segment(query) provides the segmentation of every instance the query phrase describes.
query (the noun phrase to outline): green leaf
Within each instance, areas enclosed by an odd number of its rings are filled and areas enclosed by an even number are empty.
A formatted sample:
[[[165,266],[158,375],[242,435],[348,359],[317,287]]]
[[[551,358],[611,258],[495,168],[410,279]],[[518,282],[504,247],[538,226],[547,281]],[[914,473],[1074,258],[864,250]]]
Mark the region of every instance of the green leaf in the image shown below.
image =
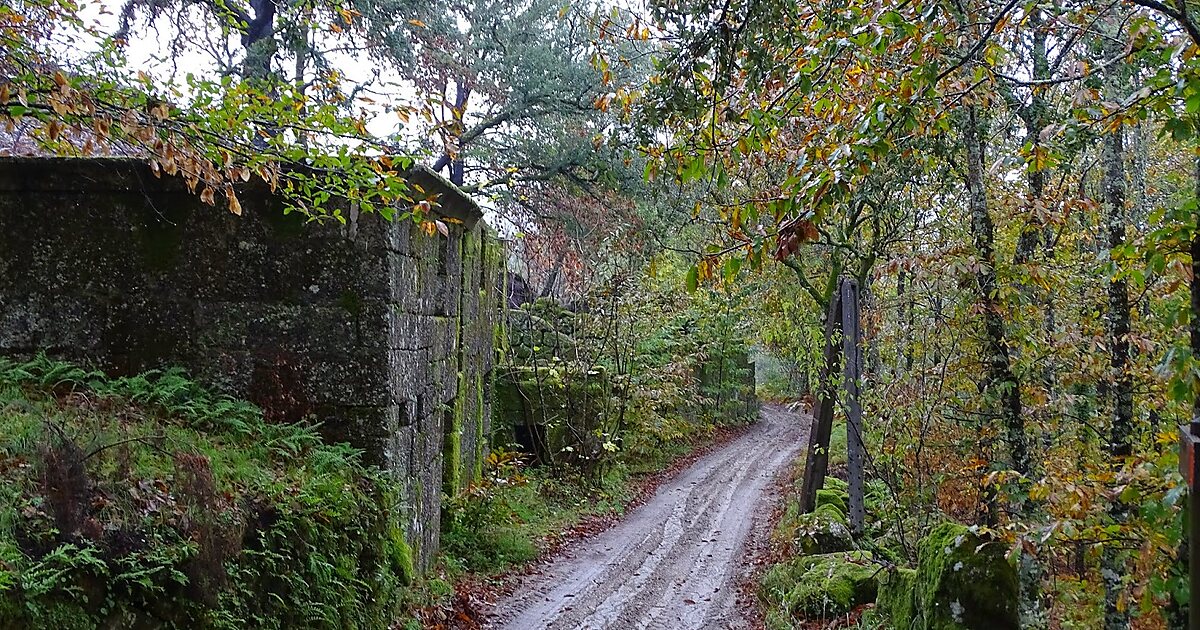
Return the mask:
[[[1166,261],[1165,257],[1162,253],[1156,252],[1151,257],[1149,263],[1150,269],[1156,274],[1161,274],[1164,272],[1166,265]]]
[[[742,257],[731,257],[725,260],[723,267],[723,274],[726,284],[732,284],[741,268],[743,261]]]
[[[689,268],[685,278],[685,285],[688,292],[691,293],[696,291],[698,287],[698,268],[694,265]]]
[[[1193,93],[1186,98],[1185,109],[1188,114],[1194,114],[1200,111],[1200,93]]]

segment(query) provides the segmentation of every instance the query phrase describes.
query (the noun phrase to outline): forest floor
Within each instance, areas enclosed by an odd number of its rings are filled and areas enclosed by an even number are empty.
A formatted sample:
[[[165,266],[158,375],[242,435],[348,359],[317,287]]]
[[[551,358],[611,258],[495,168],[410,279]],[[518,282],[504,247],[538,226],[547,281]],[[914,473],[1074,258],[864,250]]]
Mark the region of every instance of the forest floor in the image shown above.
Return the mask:
[[[537,628],[751,628],[753,615],[747,614],[738,594],[753,571],[757,548],[769,537],[772,524],[773,488],[801,450],[808,422],[803,417],[774,404],[763,407],[761,420],[739,438],[701,458],[675,478],[663,483],[652,497],[611,528],[591,538],[583,540],[534,573],[524,577],[491,611],[488,627],[520,629]]]

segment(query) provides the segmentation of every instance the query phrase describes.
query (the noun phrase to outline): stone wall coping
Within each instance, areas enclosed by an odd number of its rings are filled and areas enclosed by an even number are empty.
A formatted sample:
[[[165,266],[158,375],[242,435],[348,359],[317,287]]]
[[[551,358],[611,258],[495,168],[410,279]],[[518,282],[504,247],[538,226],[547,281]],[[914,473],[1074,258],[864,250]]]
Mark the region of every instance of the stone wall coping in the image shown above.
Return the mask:
[[[172,176],[155,177],[147,162],[136,158],[119,157],[50,157],[0,156],[0,193],[92,192],[188,192],[183,178]],[[405,173],[405,177],[422,188],[428,196],[439,198],[436,214],[453,218],[464,223],[469,231],[482,217],[482,211],[472,198],[451,182],[423,164],[418,164]],[[270,195],[268,185],[258,180],[237,186],[238,191]],[[419,198],[420,192],[413,190],[414,196]]]

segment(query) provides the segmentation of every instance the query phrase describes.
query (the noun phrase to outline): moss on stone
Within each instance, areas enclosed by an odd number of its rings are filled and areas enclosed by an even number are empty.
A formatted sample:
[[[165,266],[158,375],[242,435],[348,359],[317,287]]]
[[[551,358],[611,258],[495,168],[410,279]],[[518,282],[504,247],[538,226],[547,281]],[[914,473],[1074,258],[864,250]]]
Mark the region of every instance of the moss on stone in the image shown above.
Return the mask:
[[[303,234],[308,224],[308,216],[300,212],[286,212],[281,208],[270,208],[258,214],[271,229],[273,236],[284,238],[297,238]]]
[[[924,630],[1014,630],[1019,628],[1017,605],[1018,583],[1016,570],[1006,559],[1004,545],[981,537],[962,525],[955,523],[944,523],[934,528],[918,545],[918,565],[914,580],[914,605],[918,618],[917,628]]]
[[[462,476],[463,462],[462,441],[465,424],[465,373],[460,370],[457,374],[457,393],[452,410],[449,416],[448,426],[444,427],[446,438],[443,456],[444,475],[443,480],[445,491],[449,494],[455,494],[464,487]]]
[[[411,547],[405,538],[404,532],[398,527],[392,527],[389,532],[391,541],[390,551],[392,568],[402,584],[407,585],[411,584],[416,576],[415,565]]]
[[[570,370],[559,367],[531,367],[523,366],[505,370],[494,379],[493,434],[498,443],[517,443],[516,435],[521,431],[528,443],[522,445],[540,460],[568,464],[590,461],[599,449],[599,442],[595,438],[595,430],[600,426],[610,402],[612,386],[606,371],[598,367],[588,371]]]
[[[482,478],[487,439],[486,432],[486,408],[484,395],[486,383],[483,372],[476,372],[476,437],[472,480],[478,483]]]
[[[141,243],[143,259],[148,269],[156,271],[163,271],[173,268],[178,260],[182,249],[182,236],[179,229],[172,230],[168,229],[143,230]]]
[[[172,205],[162,208],[147,208],[143,210],[141,224],[136,227],[134,234],[140,248],[143,260],[148,269],[161,272],[173,268],[179,262],[183,249],[184,230],[183,225],[187,215],[187,210],[181,207]]]
[[[825,504],[817,507],[812,513],[798,514],[798,509],[789,511],[781,523],[781,531],[787,532],[794,548],[802,554],[809,555],[853,550],[853,543],[846,515],[834,505]]]
[[[443,454],[443,460],[444,476],[443,480],[444,490],[447,494],[456,494],[462,486],[461,473],[461,445],[462,439],[461,430],[452,429],[446,432],[445,448]]]
[[[879,575],[879,584],[876,611],[890,621],[890,626],[899,630],[908,630],[914,627],[916,617],[914,588],[917,571],[903,566]]]
[[[788,617],[821,618],[845,613],[860,605],[874,601],[877,592],[876,575],[878,568],[871,560],[871,554],[864,552],[840,552],[800,557],[772,568],[764,578],[759,594],[771,607],[785,611]]]
[[[817,491],[815,502],[816,507],[820,507],[824,505],[829,505],[834,507],[844,514],[848,512],[848,495],[833,489],[822,489]]]
[[[338,305],[350,315],[356,317],[360,315],[363,311],[364,306],[362,298],[354,291],[347,289],[340,294],[338,300]]]

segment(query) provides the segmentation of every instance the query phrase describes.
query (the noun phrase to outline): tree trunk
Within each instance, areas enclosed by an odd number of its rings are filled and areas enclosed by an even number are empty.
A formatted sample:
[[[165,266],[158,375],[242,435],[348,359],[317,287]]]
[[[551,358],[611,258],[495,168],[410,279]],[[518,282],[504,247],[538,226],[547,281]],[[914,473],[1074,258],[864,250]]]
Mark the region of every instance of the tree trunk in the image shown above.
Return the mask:
[[[1134,430],[1133,399],[1133,381],[1130,369],[1130,308],[1127,281],[1118,275],[1119,270],[1114,268],[1109,282],[1106,318],[1110,340],[1110,365],[1109,386],[1112,402],[1112,410],[1108,448],[1113,467],[1119,470],[1131,453]],[[1119,127],[1104,137],[1102,154],[1106,241],[1109,253],[1124,246],[1126,242],[1127,218],[1126,204],[1127,194],[1125,163],[1124,130]],[[1122,630],[1129,627],[1127,606],[1122,607],[1124,564],[1121,552],[1108,544],[1102,552],[1102,572],[1105,588],[1105,630]],[[1124,69],[1118,68],[1109,71],[1107,84],[1110,96],[1119,96],[1122,91],[1120,72]],[[1117,524],[1125,520],[1128,508],[1118,499],[1110,507],[1110,515]]]
[[[471,88],[467,86],[465,80],[460,79],[456,84],[454,104],[451,115],[454,119],[443,155],[438,158],[432,167],[433,171],[438,172],[449,167],[448,178],[453,184],[460,186],[464,184],[465,172],[465,164],[462,154],[465,148],[461,143],[464,125],[466,106],[471,94]],[[457,145],[452,148],[449,144],[451,138]]]
[[[1011,368],[1010,351],[1005,338],[1006,331],[1000,307],[999,289],[995,267],[994,228],[988,209],[987,195],[984,186],[984,140],[975,105],[966,107],[967,179],[971,220],[974,242],[979,261],[976,277],[984,320],[986,366],[984,393],[994,405],[1004,427],[1013,470],[1023,475],[1029,474],[1030,466],[1020,394],[1020,385]]]
[[[273,29],[276,7],[273,0],[251,0],[250,7],[253,17],[247,25],[245,33],[240,37],[246,56],[243,63],[243,77],[249,79],[264,79],[271,74],[271,65],[278,48]]]
[[[906,341],[904,346],[903,357],[904,368],[906,376],[911,373],[914,364],[913,315],[913,309],[912,298],[907,296],[908,288],[907,272],[900,268],[897,278],[896,294],[900,309],[901,329],[905,336]]]
[[[1041,220],[1033,214],[1043,197],[1046,180],[1046,174],[1041,162],[1035,155],[1041,147],[1041,135],[1048,123],[1048,108],[1044,92],[1037,89],[1032,89],[1029,104],[1018,108],[1017,114],[1021,118],[1026,130],[1026,137],[1035,152],[1034,166],[1028,169],[1027,178],[1030,217],[1022,229],[1014,259],[1017,264],[1025,263],[1033,257],[1039,240],[1044,240],[1048,245],[1050,235],[1039,229]],[[1047,33],[1043,26],[1042,12],[1036,8],[1029,14],[1028,27],[1031,31],[1030,54],[1032,65],[1032,80],[1047,80],[1051,79],[1047,50]]]

